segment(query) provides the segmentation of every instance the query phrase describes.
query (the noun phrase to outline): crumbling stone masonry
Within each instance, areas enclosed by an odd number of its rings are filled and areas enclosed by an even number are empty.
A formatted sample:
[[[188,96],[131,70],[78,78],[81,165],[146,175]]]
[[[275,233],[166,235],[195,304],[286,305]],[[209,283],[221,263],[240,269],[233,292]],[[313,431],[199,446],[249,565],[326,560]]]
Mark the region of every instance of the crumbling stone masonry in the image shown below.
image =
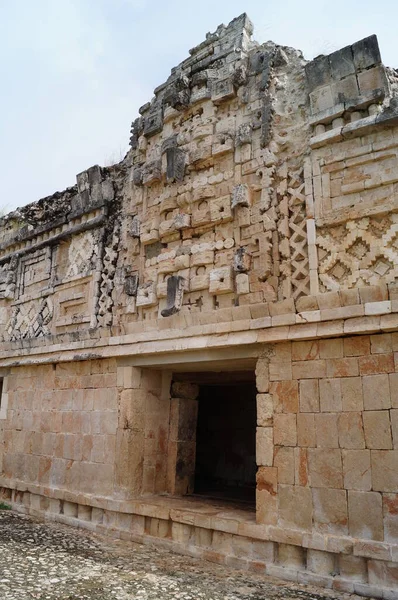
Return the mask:
[[[18,510],[144,542],[157,542],[178,551],[293,580],[384,599],[398,596],[398,73],[382,64],[375,35],[308,63],[296,49],[252,41],[252,24],[244,14],[207,36],[155,91],[132,125],[131,148],[123,161],[109,168],[92,167],[77,176],[77,185],[11,213],[0,221],[0,375],[1,379],[0,434],[1,494]],[[233,482],[236,491],[253,489],[256,505],[229,502]],[[213,501],[207,477],[225,486]],[[249,411],[253,386],[257,389],[255,412]],[[226,427],[242,422],[242,437]]]

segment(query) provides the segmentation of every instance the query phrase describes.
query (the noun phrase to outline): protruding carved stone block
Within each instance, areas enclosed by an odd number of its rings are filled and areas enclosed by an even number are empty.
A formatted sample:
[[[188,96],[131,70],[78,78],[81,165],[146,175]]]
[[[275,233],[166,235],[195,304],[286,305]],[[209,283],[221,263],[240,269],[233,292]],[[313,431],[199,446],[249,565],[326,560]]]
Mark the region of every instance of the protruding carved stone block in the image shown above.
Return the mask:
[[[129,296],[133,296],[133,297],[137,296],[139,278],[138,274],[134,274],[126,276],[124,287],[125,293]]]
[[[142,166],[136,166],[133,168],[132,173],[132,181],[134,185],[142,185],[143,179],[143,171]]]
[[[232,209],[238,206],[248,207],[250,203],[250,196],[249,192],[250,192],[249,188],[247,184],[238,184],[233,188],[231,205]]]
[[[150,137],[158,133],[162,130],[163,124],[163,113],[161,108],[156,109],[152,110],[149,114],[145,116],[144,121],[144,134],[146,137]]]
[[[216,137],[216,141],[212,145],[212,155],[217,157],[227,153],[233,152],[234,148],[234,140],[229,136],[224,134],[220,134]]]
[[[230,196],[225,196],[218,199],[210,199],[210,213],[211,221],[215,223],[230,220],[232,219],[231,205],[231,201]]]
[[[177,110],[182,110],[188,106],[190,101],[190,81],[188,75],[180,75],[173,83],[169,85],[165,92],[163,99],[164,105],[168,105]]]
[[[137,297],[136,306],[139,307],[145,307],[154,306],[157,302],[156,292],[155,288],[155,284],[152,282],[148,282],[138,287],[137,293]]]
[[[138,216],[134,216],[131,222],[131,226],[129,232],[131,237],[135,238],[139,238],[140,236],[140,231],[141,227],[140,220]]]
[[[183,213],[176,213],[172,219],[166,220],[161,223],[159,227],[159,233],[161,237],[180,230],[190,227],[190,220],[191,218],[189,214]]]
[[[183,299],[183,295],[185,286],[185,278],[178,276],[170,276],[167,281],[167,304],[166,308],[161,311],[161,315],[164,317],[170,316],[178,312],[181,308]]]
[[[159,239],[159,215],[149,219],[141,223],[140,228],[140,240],[142,244],[146,245],[156,243]]]
[[[251,263],[251,256],[245,247],[241,247],[236,250],[234,257],[234,271],[238,273],[244,273],[249,271]]]
[[[212,87],[212,91],[211,96],[214,104],[219,104],[234,97],[235,95],[235,90],[233,84],[232,79],[228,78],[220,81],[215,82]]]
[[[237,147],[247,144],[251,143],[252,135],[252,128],[251,123],[244,123],[239,126],[237,132],[236,136],[235,143]]]
[[[176,147],[166,149],[167,167],[166,175],[168,183],[175,181],[180,182],[184,179],[185,165],[185,153],[181,149]]]
[[[142,183],[147,186],[149,186],[158,181],[161,181],[161,160],[157,160],[145,164],[143,168],[142,179]]]
[[[233,278],[232,271],[231,267],[223,267],[210,271],[210,279],[209,292],[216,295],[225,293],[234,292],[234,283]]]

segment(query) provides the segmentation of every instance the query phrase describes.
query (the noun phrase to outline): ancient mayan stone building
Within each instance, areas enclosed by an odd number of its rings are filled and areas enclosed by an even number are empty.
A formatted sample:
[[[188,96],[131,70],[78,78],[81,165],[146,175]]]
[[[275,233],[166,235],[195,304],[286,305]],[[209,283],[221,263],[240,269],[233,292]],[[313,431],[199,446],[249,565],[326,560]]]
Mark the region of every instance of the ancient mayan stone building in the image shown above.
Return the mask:
[[[155,542],[176,550],[281,577],[387,599],[398,598],[398,73],[382,65],[375,35],[308,63],[295,49],[252,42],[252,25],[245,14],[206,37],[157,89],[132,126],[131,149],[121,163],[108,168],[92,167],[77,176],[77,185],[12,213],[0,221],[1,406],[0,411],[0,456],[2,496],[18,510],[144,542]]]

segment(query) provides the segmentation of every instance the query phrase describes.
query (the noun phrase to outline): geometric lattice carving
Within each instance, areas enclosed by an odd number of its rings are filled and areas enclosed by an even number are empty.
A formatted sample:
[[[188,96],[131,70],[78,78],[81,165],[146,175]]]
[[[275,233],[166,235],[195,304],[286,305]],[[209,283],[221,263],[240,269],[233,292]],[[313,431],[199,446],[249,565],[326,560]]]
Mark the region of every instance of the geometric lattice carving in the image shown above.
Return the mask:
[[[99,286],[99,293],[97,315],[98,326],[103,326],[107,327],[111,325],[113,319],[112,310],[114,303],[113,293],[114,289],[114,281],[118,256],[118,250],[120,238],[120,222],[116,220],[114,227],[113,232],[108,243],[106,245],[104,253],[100,285]]]
[[[390,283],[398,278],[398,214],[394,213],[382,218],[368,217],[353,221],[349,221],[342,226],[328,227],[318,230],[317,235],[319,266],[319,278],[324,290],[333,290],[344,289],[366,285],[375,285],[382,281],[386,283]]]
[[[285,212],[286,216],[279,228],[280,235],[289,239],[280,242],[282,256],[285,260],[281,266],[281,270],[284,277],[284,297],[290,297],[297,299],[310,293],[309,261],[306,222],[306,209],[304,189],[303,171],[289,172],[286,180],[279,189],[279,200],[281,213]],[[284,193],[282,199],[280,193],[281,188]]]
[[[91,271],[95,264],[95,260],[98,252],[98,246],[96,243],[96,235],[91,231],[88,231],[72,237],[68,252],[68,265],[65,277],[68,278],[81,274],[86,274]]]
[[[48,326],[53,317],[53,305],[50,297],[41,300],[37,299],[15,306],[10,319],[5,328],[5,339],[14,340],[29,338],[35,338],[51,334]]]

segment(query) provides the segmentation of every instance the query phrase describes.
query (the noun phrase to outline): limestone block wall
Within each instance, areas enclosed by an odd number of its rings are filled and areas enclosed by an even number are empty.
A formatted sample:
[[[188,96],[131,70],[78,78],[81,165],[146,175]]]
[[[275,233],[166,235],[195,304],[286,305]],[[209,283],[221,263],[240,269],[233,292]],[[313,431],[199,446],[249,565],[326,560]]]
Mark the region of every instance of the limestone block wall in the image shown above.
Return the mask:
[[[260,359],[257,368],[258,405],[257,456],[258,467],[257,484],[257,522],[319,535],[320,544],[331,535],[340,537],[341,551],[345,542],[358,550],[388,555],[388,544],[398,544],[397,490],[398,432],[397,428],[398,386],[398,335],[394,333],[278,344],[269,356]]]
[[[64,489],[72,493],[107,496],[114,493],[115,468],[118,422],[118,391],[116,385],[116,364],[114,360],[104,360],[11,369],[6,379],[8,388],[8,408],[7,419],[1,422],[3,435],[2,453],[3,477],[50,489]]]

